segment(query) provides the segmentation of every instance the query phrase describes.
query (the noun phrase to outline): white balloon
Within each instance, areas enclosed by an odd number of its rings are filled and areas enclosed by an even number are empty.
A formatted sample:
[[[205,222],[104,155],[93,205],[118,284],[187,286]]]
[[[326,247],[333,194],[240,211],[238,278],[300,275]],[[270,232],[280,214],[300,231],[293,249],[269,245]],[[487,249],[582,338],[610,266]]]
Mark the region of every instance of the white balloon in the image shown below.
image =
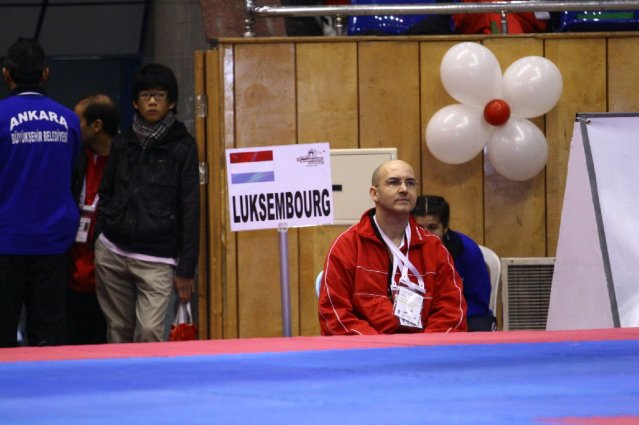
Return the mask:
[[[506,178],[519,181],[527,180],[537,175],[544,167],[547,161],[548,151],[547,143],[544,135],[539,128],[527,119],[517,118],[511,118],[506,124],[495,129],[488,142],[488,156],[495,169]]]
[[[480,109],[466,105],[455,104],[446,106],[435,113],[429,121],[425,133],[427,146],[434,157],[443,162],[450,164],[459,164],[469,161],[482,151],[488,140],[491,130],[491,126],[485,122]]]
[[[501,69],[495,56],[489,49],[478,43],[470,42],[463,42],[455,45],[447,51],[442,60],[440,67],[440,76],[445,89],[456,100],[461,103],[483,108],[488,101],[501,97],[502,92]]]
[[[559,99],[563,88],[563,81],[560,71],[554,63],[545,58],[537,56],[527,56],[516,61],[504,72],[503,81],[504,99],[510,106],[512,116],[530,118],[542,115],[552,109]]]

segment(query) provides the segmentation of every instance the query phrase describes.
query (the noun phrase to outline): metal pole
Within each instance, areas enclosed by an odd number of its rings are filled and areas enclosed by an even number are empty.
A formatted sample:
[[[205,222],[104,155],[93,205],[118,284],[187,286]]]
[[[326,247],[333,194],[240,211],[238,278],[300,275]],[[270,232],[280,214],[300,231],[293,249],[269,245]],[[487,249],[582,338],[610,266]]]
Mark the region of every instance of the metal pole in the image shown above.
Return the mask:
[[[247,16],[245,20],[245,36],[250,37],[255,36],[253,29],[255,16],[268,17],[301,17],[328,16],[336,18],[336,35],[345,35],[346,31],[340,25],[342,20],[350,16],[403,15],[500,13],[502,17],[502,33],[508,32],[505,14],[519,12],[548,12],[606,10],[634,10],[639,8],[639,0],[573,0],[499,1],[484,3],[439,3],[419,4],[345,5],[284,6],[255,6],[253,0],[245,0]]]
[[[282,315],[282,322],[283,336],[288,337],[292,337],[291,318],[290,293],[288,251],[288,225],[282,222],[278,227],[279,237],[280,263],[280,271]]]
[[[253,0],[246,0],[246,11],[247,15],[244,21],[245,25],[244,37],[254,37],[255,35],[254,29],[255,19],[255,15],[253,11],[254,7]]]
[[[483,13],[544,12],[562,11],[603,10],[633,10],[639,8],[639,0],[573,0],[569,1],[551,0],[525,1],[499,1],[487,3],[439,3],[417,4],[342,5],[312,6],[254,6],[253,0],[246,0],[246,11],[259,16],[272,17],[276,16],[285,17],[335,16],[347,17],[352,16],[392,15],[400,14],[405,15],[432,14]],[[406,0],[408,4],[411,0]]]
[[[501,13],[501,33],[504,34],[508,34],[508,29],[507,14],[506,12],[502,10]]]
[[[345,26],[343,21],[343,17],[341,15],[337,15],[335,19],[335,26],[336,34],[337,36],[341,36],[345,35]]]

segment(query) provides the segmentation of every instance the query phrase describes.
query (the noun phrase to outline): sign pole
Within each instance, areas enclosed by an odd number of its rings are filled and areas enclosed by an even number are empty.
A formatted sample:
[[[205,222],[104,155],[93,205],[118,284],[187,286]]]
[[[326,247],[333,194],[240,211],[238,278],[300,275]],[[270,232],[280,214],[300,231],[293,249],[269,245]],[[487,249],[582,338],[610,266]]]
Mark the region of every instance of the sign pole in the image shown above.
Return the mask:
[[[280,272],[282,315],[282,322],[283,336],[288,337],[292,337],[291,322],[290,289],[288,251],[288,227],[286,223],[281,223],[278,225],[279,239],[280,261]]]

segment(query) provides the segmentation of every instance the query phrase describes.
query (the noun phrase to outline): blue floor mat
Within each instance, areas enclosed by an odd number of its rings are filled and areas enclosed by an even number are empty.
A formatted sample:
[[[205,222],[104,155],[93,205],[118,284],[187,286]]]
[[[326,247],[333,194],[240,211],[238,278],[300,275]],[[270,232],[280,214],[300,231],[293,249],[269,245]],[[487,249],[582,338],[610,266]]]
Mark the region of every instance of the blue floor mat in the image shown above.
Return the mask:
[[[639,341],[586,342],[464,345],[178,357],[0,363],[0,424],[84,424],[430,424],[506,424],[551,423],[543,418],[639,416]]]

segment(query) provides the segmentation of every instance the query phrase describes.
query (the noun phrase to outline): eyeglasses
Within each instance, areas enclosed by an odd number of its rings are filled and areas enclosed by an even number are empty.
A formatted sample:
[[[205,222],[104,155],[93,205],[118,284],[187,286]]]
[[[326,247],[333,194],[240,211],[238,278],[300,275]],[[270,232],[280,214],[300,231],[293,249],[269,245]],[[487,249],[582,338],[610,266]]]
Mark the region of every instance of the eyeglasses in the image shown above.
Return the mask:
[[[168,92],[166,91],[141,91],[139,94],[139,99],[146,101],[149,101],[152,97],[156,99],[157,101],[161,101],[166,100],[168,96]]]
[[[418,182],[416,179],[412,178],[403,179],[397,178],[389,178],[384,181],[384,184],[390,187],[395,189],[401,187],[402,183],[403,184],[409,189],[415,189],[417,186]]]

